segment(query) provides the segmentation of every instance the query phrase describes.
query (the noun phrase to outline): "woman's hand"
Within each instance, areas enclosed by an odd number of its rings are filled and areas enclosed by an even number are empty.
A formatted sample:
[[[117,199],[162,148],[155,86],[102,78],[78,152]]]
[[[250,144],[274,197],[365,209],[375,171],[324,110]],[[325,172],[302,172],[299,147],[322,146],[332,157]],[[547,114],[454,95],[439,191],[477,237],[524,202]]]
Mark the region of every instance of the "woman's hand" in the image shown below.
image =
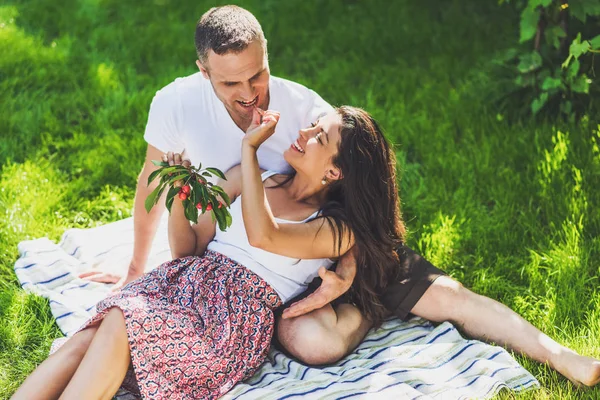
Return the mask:
[[[189,169],[191,165],[191,161],[187,158],[183,158],[183,154],[172,152],[170,151],[165,154],[163,154],[162,159],[163,162],[168,162],[169,166],[180,165],[184,166],[184,167]],[[181,180],[173,183],[173,186],[178,187],[182,186],[183,182]]]
[[[254,107],[252,122],[247,131],[243,141],[257,150],[263,142],[273,135],[276,126],[280,117],[280,112],[270,110],[264,111]]]

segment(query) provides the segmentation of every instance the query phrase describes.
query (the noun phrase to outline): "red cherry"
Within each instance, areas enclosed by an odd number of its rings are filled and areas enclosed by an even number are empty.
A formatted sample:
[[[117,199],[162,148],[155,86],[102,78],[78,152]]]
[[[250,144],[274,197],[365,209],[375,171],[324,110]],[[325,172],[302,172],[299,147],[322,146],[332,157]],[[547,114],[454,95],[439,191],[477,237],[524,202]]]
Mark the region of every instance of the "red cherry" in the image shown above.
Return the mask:
[[[186,200],[188,196],[185,192],[181,191],[180,191],[178,195],[179,199],[182,200]]]
[[[222,208],[223,205],[222,202],[219,202],[218,207],[219,209]]]
[[[196,206],[197,209],[200,210],[202,209],[202,207],[201,203],[197,203]]]
[[[189,185],[184,185],[181,189],[181,191],[187,195],[190,193],[191,189]]]
[[[202,177],[198,176],[197,181],[202,184],[206,184],[207,183],[205,179]]]
[[[205,211],[209,211],[212,210],[212,206],[209,202],[209,204],[207,204]]]

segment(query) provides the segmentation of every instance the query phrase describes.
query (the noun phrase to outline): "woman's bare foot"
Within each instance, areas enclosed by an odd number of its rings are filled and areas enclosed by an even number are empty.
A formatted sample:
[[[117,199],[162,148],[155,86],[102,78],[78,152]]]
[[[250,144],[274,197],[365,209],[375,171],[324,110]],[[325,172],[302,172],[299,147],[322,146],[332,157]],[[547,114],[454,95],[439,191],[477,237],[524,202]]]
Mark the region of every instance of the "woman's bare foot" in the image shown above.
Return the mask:
[[[584,385],[589,387],[593,387],[600,382],[600,360],[590,357],[582,356],[571,350],[566,350],[557,355],[558,362],[552,363],[555,369],[576,385]]]

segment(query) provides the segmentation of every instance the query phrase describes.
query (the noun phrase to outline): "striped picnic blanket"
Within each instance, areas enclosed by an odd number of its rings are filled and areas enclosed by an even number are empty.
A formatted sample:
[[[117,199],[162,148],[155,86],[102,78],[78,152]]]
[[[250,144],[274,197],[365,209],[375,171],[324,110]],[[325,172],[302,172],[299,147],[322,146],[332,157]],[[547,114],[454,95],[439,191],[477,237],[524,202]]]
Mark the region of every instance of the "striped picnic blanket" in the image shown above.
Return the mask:
[[[518,391],[539,387],[537,380],[514,360],[504,349],[477,341],[463,339],[450,322],[436,326],[416,317],[407,322],[389,318],[379,329],[372,331],[354,352],[336,364],[318,368],[306,366],[271,348],[268,359],[252,378],[234,387],[224,399],[288,399],[293,398],[322,399],[367,398],[422,399],[453,399],[490,398],[503,388]],[[95,311],[95,304],[109,293],[111,286],[79,279],[77,274],[91,269],[122,274],[126,272],[132,252],[133,236],[132,218],[89,229],[73,229],[66,231],[59,245],[45,238],[21,242],[19,246],[20,257],[15,264],[15,271],[23,288],[48,298],[59,328],[68,336],[78,329]],[[166,233],[167,226],[165,217],[161,222],[148,265],[155,266],[170,258]],[[134,397],[121,391],[117,398],[124,400]]]

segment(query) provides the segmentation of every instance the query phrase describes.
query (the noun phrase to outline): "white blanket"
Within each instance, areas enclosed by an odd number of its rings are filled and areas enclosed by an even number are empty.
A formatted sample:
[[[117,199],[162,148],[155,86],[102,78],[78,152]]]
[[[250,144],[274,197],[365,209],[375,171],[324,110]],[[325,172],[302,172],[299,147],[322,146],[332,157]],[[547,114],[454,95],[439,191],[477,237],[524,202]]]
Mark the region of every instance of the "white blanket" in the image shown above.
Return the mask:
[[[444,323],[436,327],[425,320],[415,318],[407,322],[391,318],[379,329],[371,332],[359,347],[350,355],[334,365],[320,368],[306,367],[274,349],[270,351],[268,360],[252,378],[236,386],[224,397],[228,399],[287,399],[296,398],[321,399],[364,398],[449,399],[490,398],[503,388],[519,391],[539,387],[537,380],[523,368],[502,348],[471,340],[465,340],[451,324]],[[95,312],[95,304],[109,293],[110,285],[91,282],[78,278],[79,273],[92,269],[123,274],[127,271],[133,244],[133,225],[132,218],[90,229],[73,229],[66,231],[58,245],[46,238],[21,242],[19,246],[20,257],[15,264],[15,271],[23,288],[48,298],[59,328],[69,337]],[[166,233],[166,217],[161,222],[148,265],[156,266],[170,258]]]

